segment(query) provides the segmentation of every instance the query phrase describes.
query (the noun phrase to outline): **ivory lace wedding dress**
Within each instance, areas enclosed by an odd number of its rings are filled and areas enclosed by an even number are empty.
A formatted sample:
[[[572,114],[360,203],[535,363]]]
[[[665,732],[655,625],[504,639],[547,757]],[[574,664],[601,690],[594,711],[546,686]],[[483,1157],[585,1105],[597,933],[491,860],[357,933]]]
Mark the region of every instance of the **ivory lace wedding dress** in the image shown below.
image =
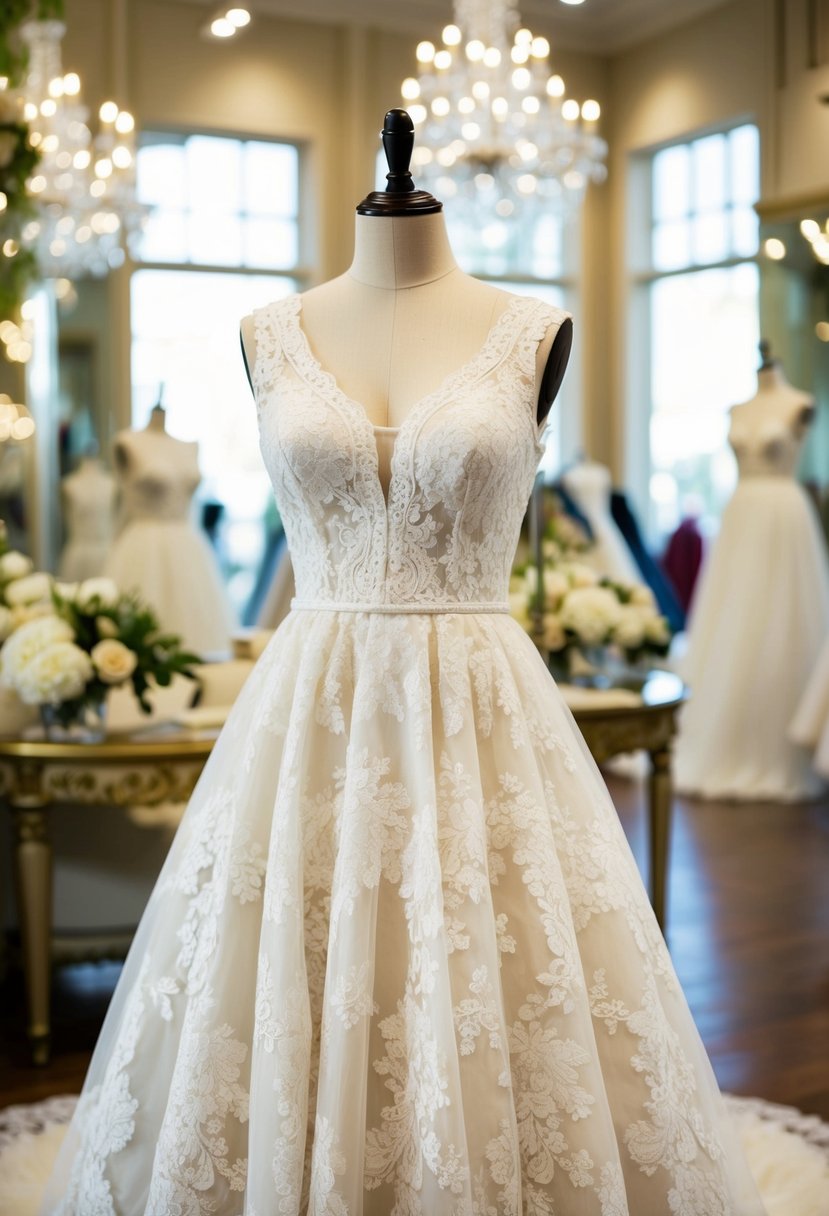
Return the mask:
[[[829,564],[816,513],[795,476],[802,441],[786,418],[755,417],[750,407],[733,410],[729,437],[739,465],[739,484],[723,515],[720,532],[701,577],[691,611],[689,647],[681,670],[693,693],[683,712],[674,766],[678,789],[712,798],[788,801],[817,797],[825,785],[813,768],[809,751],[789,737],[790,724],[819,657],[829,626]]]
[[[533,414],[537,342],[564,315],[538,301],[513,296],[478,354],[413,408],[395,435],[385,489],[375,427],[314,358],[301,327],[299,296],[257,312],[255,382],[263,450],[295,560],[297,598],[238,699],[187,810],[126,961],[43,1212],[65,1216],[520,1216],[759,1216],[762,1210],[608,794],[537,650],[506,609],[510,566],[541,449]]]

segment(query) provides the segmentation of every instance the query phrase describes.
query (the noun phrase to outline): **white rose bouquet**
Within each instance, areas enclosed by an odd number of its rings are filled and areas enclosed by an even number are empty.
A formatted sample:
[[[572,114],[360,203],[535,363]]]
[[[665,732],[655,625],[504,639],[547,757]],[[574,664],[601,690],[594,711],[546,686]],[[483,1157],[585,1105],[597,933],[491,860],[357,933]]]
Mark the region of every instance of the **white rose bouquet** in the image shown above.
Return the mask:
[[[545,563],[542,575],[542,612],[539,645],[566,665],[576,652],[591,652],[595,663],[597,649],[604,651],[607,658],[622,656],[629,664],[637,662],[647,655],[666,655],[672,636],[666,617],[662,616],[650,589],[643,584],[625,585],[601,578],[591,566],[577,560],[558,560]],[[528,632],[533,633],[533,610],[538,596],[538,571],[533,563],[514,568],[510,583],[510,602],[512,614]]]
[[[49,612],[24,621],[8,637],[0,652],[0,683],[15,690],[23,702],[50,710],[48,716],[65,728],[84,720],[92,708],[102,706],[110,688],[130,682],[143,711],[152,712],[147,696],[152,683],[166,687],[177,673],[193,679],[198,657],[183,650],[177,637],[162,633],[154,613],[133,594],[123,594],[110,579],[91,579],[76,585],[56,584],[46,575],[28,573],[9,583],[13,601],[28,602],[30,594],[40,598],[44,593],[43,579],[48,591]]]

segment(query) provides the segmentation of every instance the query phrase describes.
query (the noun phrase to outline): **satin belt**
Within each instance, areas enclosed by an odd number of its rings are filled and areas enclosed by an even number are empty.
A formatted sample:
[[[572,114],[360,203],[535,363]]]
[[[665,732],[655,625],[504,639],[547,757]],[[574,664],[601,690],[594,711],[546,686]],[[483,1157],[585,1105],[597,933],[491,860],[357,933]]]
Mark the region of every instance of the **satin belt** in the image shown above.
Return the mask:
[[[300,610],[384,614],[409,614],[416,615],[425,614],[490,613],[510,613],[510,607],[507,602],[454,602],[450,601],[421,604],[376,603],[366,602],[345,602],[329,600],[303,600],[295,597],[290,600],[291,611]]]

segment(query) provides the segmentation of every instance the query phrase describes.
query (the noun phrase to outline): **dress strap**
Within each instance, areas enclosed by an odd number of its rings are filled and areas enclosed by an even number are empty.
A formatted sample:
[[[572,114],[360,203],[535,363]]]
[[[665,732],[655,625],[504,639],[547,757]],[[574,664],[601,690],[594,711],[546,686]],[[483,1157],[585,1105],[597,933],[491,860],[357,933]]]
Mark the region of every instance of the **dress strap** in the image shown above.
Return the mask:
[[[276,385],[284,360],[284,348],[281,321],[281,314],[295,297],[287,297],[253,310],[256,355],[251,377],[257,408],[261,409],[266,394]]]

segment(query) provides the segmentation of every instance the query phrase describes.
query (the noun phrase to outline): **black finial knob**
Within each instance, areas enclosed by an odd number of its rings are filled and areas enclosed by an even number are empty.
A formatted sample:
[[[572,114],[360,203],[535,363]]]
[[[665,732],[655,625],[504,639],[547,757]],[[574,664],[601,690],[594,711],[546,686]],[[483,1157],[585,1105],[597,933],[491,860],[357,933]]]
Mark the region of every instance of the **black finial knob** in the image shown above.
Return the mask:
[[[761,360],[760,370],[766,370],[774,366],[776,362],[771,353],[771,342],[767,339],[762,339],[759,344],[759,349]]]
[[[414,124],[407,110],[396,108],[386,113],[381,137],[389,169],[385,191],[372,191],[357,207],[357,213],[363,215],[390,216],[419,215],[442,211],[442,203],[426,191],[417,190],[409,169],[414,143]]]

